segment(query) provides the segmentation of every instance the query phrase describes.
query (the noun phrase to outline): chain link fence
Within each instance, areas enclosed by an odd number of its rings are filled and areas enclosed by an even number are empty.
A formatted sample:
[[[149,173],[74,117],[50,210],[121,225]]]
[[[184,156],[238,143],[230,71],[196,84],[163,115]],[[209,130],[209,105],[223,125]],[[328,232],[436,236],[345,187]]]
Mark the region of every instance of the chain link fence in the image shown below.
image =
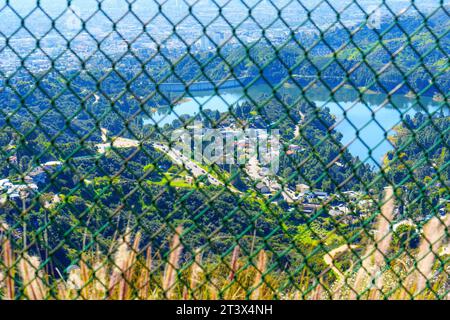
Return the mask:
[[[289,0],[0,0],[0,299],[449,299],[450,149],[449,76],[450,26],[448,1],[353,0],[349,1]]]

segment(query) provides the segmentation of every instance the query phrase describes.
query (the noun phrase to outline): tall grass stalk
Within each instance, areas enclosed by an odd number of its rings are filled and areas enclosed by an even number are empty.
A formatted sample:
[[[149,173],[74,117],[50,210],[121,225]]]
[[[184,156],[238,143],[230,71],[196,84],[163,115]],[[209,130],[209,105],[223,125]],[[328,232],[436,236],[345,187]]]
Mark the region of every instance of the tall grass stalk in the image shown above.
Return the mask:
[[[3,279],[5,290],[4,299],[9,300],[13,300],[15,296],[14,275],[14,259],[10,240],[6,239],[3,243],[2,249],[3,253],[3,263],[6,269],[3,275]]]
[[[239,255],[240,249],[239,245],[236,245],[233,250],[233,251],[230,264],[230,273],[228,279],[229,281],[233,281],[235,277],[236,272],[237,272],[239,267],[238,262]]]
[[[194,300],[196,296],[197,287],[200,282],[200,278],[202,271],[202,250],[200,249],[196,249],[195,252],[194,261],[191,267],[190,284],[190,288],[191,296]]]
[[[42,281],[43,276],[42,271],[39,271],[40,261],[38,257],[23,254],[22,258],[19,261],[18,265],[19,271],[23,280],[24,291],[26,296],[29,300],[42,300],[46,298],[47,288]]]
[[[264,250],[260,250],[258,256],[258,260],[256,274],[254,281],[253,288],[255,288],[251,295],[251,299],[253,300],[257,300],[261,298],[263,285],[262,277],[266,272],[267,256],[265,251]]]
[[[182,226],[178,226],[175,231],[170,248],[170,252],[168,261],[166,264],[166,266],[163,279],[163,283],[162,287],[164,291],[165,295],[169,299],[173,297],[174,288],[176,283],[176,275],[178,271],[179,267],[179,262],[182,252],[183,248],[180,240],[180,236],[183,230]]]
[[[149,245],[146,251],[146,257],[145,264],[142,269],[139,279],[139,298],[145,300],[149,299],[150,291],[150,276],[152,272],[152,249]]]
[[[426,287],[428,281],[431,277],[432,269],[436,256],[446,234],[446,230],[450,225],[450,215],[443,218],[434,217],[423,227],[423,237],[420,243],[417,258],[418,264],[414,274],[416,279],[414,279],[417,285],[415,292],[420,295]]]
[[[378,215],[376,223],[374,241],[376,243],[368,245],[367,249],[361,260],[361,266],[356,275],[354,284],[352,290],[353,292],[351,296],[353,300],[357,298],[367,290],[373,299],[378,299],[383,286],[383,268],[385,264],[385,258],[387,255],[392,239],[391,225],[393,220],[394,210],[395,205],[393,187],[390,186],[385,188],[384,199],[381,208],[381,213]],[[375,288],[366,288],[370,283],[375,283]]]

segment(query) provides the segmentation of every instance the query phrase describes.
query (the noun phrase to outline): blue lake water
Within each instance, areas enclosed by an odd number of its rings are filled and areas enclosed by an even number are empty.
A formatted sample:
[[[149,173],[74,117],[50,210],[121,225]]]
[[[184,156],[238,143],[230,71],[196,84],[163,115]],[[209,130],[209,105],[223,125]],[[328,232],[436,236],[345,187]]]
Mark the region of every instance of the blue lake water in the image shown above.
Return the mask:
[[[427,97],[421,98],[418,105],[415,99],[411,99],[404,96],[394,96],[388,101],[385,94],[365,94],[361,99],[355,89],[340,89],[334,96],[334,100],[329,101],[329,93],[325,89],[316,89],[308,90],[307,99],[315,102],[317,106],[329,108],[331,113],[336,117],[336,125],[335,129],[343,135],[342,143],[349,148],[350,152],[364,161],[371,164],[381,163],[382,159],[386,152],[394,148],[385,137],[394,134],[393,128],[401,122],[401,117],[407,114],[412,116],[419,111],[433,113],[440,113],[449,114],[449,108],[444,102],[438,103]],[[163,125],[172,122],[183,115],[196,115],[199,111],[208,109],[224,112],[229,110],[229,106],[247,98],[241,89],[226,89],[218,93],[212,92],[196,92],[189,98],[174,107],[172,111],[166,108],[156,110],[151,119],[145,119],[143,123]],[[266,85],[255,85],[248,90],[247,95],[253,98],[269,93],[273,90]],[[286,93],[295,98],[301,94],[299,90],[294,88],[283,88],[277,91],[281,94]]]

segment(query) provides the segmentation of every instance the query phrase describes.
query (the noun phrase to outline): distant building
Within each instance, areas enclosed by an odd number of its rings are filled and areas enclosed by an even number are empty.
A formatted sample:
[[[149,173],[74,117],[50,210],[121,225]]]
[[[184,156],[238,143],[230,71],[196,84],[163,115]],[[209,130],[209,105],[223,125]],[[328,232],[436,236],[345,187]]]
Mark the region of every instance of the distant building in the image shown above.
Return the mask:
[[[260,193],[265,194],[270,194],[270,190],[265,184],[260,182],[260,183],[257,184],[256,187],[259,191]]]
[[[333,217],[339,216],[343,214],[340,210],[334,210],[332,209],[328,211],[329,215]]]
[[[358,200],[362,197],[362,193],[354,191],[346,191],[341,193],[346,196],[344,197],[347,198],[350,200],[354,201]]]
[[[186,175],[185,178],[186,183],[190,184],[194,184],[195,182],[194,178],[192,176],[188,175]]]
[[[314,197],[319,199],[322,200],[327,199],[328,197],[328,193],[321,191],[315,191],[312,193]]]
[[[28,176],[31,177],[34,183],[40,183],[44,184],[46,182],[47,174],[41,166],[34,168],[29,174]]]
[[[0,188],[1,188],[7,184],[11,184],[9,179],[1,179],[0,182]]]
[[[348,207],[343,204],[340,204],[337,208],[338,210],[344,214],[349,214],[351,211]]]
[[[40,165],[45,168],[48,167],[58,167],[62,165],[62,162],[60,161],[49,161],[42,164]]]
[[[33,183],[34,181],[32,177],[28,175],[24,177],[24,182],[28,184]]]
[[[314,213],[318,207],[317,205],[311,204],[303,204],[303,212],[309,214]]]
[[[272,172],[271,172],[269,168],[265,167],[262,167],[260,171],[257,173],[261,176],[266,176],[271,175]]]
[[[305,193],[310,190],[310,187],[308,185],[304,184],[297,184],[296,187],[296,191],[301,193]]]
[[[18,161],[17,156],[13,155],[15,156],[10,156],[8,159],[11,164],[17,165],[18,163]]]
[[[19,193],[15,192],[8,194],[8,198],[11,200],[15,200],[20,198],[20,197]]]
[[[290,146],[289,144],[289,149],[295,151],[303,149],[301,147],[297,145],[291,144]]]
[[[210,41],[206,35],[203,35],[200,40],[200,49],[204,51],[207,51],[209,48]]]
[[[217,46],[219,46],[223,44],[225,37],[224,33],[222,32],[216,32],[213,36],[213,40]]]
[[[339,167],[344,167],[344,165],[340,162],[335,162],[334,164]]]

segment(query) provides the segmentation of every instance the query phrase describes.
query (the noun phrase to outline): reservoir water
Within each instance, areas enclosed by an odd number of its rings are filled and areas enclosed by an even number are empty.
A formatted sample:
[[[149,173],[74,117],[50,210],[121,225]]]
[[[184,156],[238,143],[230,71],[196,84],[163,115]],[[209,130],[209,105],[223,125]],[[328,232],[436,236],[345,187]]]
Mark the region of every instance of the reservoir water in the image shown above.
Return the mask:
[[[331,100],[329,91],[323,88],[314,88],[307,91],[306,97],[309,101],[313,101],[319,107],[329,108],[331,113],[336,117],[336,125],[335,129],[343,135],[342,142],[354,156],[358,156],[361,160],[371,164],[379,164],[387,151],[393,149],[393,145],[385,138],[389,135],[394,134],[393,128],[400,123],[402,118],[407,114],[412,116],[418,112],[427,112],[431,114],[441,114],[449,115],[448,105],[444,102],[437,102],[428,97],[422,97],[418,100],[400,95],[393,95],[389,101],[386,95],[373,93],[365,94],[361,97],[355,89],[343,87],[334,94]],[[224,89],[218,92],[210,91],[198,91],[193,93],[170,110],[170,108],[162,108],[155,110],[151,118],[144,119],[144,123],[163,125],[172,122],[183,115],[196,115],[199,111],[208,109],[223,112],[228,111],[230,106],[249,97],[256,99],[262,95],[270,95],[273,89],[267,85],[259,84],[248,88],[246,96],[241,88]],[[287,94],[295,99],[302,93],[298,88],[284,87],[277,90],[277,94]]]

